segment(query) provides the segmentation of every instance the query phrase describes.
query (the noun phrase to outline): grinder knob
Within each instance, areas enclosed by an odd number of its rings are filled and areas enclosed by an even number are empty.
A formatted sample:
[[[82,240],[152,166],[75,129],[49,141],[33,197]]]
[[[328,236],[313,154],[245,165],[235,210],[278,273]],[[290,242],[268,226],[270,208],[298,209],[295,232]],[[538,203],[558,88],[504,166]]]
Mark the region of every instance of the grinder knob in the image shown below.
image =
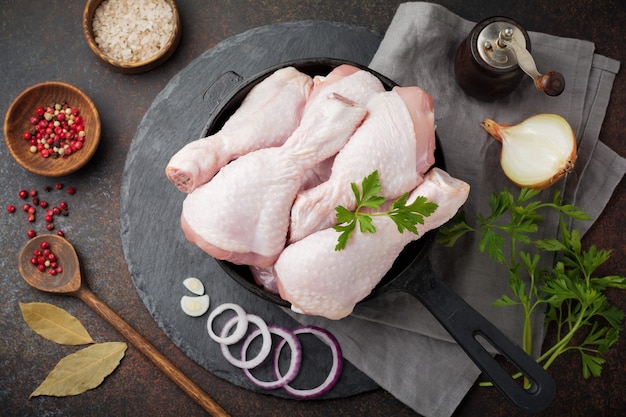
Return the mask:
[[[517,63],[522,70],[533,79],[537,89],[547,95],[552,96],[558,96],[563,92],[565,85],[565,81],[563,75],[555,71],[550,71],[543,75],[538,72],[534,61],[530,53],[519,41],[515,34],[516,29],[510,25],[500,31],[497,43],[498,47],[503,48],[509,48],[513,53],[517,59]]]

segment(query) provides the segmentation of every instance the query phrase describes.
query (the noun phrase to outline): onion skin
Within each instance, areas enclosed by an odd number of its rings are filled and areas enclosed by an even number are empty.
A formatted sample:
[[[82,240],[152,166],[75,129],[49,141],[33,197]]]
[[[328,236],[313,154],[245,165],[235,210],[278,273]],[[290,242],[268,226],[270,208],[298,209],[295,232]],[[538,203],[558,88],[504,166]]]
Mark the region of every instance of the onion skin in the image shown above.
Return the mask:
[[[568,122],[561,116],[554,114],[538,114],[527,119],[516,125],[500,124],[491,119],[486,119],[480,124],[486,131],[503,145],[500,157],[502,169],[509,180],[517,186],[540,190],[550,187],[571,171],[574,167],[577,156],[576,138]],[[549,158],[551,165],[545,163],[538,169],[533,169],[546,154]],[[536,145],[529,144],[534,140],[537,145],[536,149],[528,148]],[[519,151],[523,146],[528,153]],[[522,143],[526,138],[528,141],[528,145]],[[545,132],[550,130],[551,134]]]

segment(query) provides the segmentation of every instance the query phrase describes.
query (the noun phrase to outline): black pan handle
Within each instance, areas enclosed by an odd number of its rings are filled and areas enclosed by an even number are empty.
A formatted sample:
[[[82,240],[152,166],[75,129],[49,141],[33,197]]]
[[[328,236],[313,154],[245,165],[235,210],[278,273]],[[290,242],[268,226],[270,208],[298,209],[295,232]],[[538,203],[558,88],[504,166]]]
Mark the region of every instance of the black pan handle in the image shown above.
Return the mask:
[[[495,326],[473,308],[439,279],[433,271],[427,255],[422,261],[416,263],[419,269],[403,276],[402,283],[395,283],[394,288],[409,293],[419,299],[423,304],[443,326],[485,375],[511,404],[525,412],[538,412],[548,407],[556,394],[556,385],[551,376],[534,360]],[[525,388],[509,374],[481,344],[477,337],[483,338],[521,372],[530,381],[530,387]]]

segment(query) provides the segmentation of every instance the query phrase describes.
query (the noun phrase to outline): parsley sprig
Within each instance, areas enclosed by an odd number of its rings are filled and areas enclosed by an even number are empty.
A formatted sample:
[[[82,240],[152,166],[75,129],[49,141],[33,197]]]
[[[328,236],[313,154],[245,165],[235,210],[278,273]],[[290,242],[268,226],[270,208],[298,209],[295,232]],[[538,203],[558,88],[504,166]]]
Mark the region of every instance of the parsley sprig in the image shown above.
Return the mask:
[[[599,249],[594,246],[583,250],[580,231],[567,229],[566,218],[589,220],[585,212],[572,205],[562,204],[559,193],[555,193],[552,202],[544,202],[534,199],[540,192],[522,188],[516,200],[508,190],[491,195],[489,201],[491,212],[489,216],[477,215],[474,219],[477,225],[472,227],[462,213],[451,226],[440,229],[437,240],[447,246],[453,246],[456,241],[467,233],[478,233],[480,237],[478,245],[479,250],[505,266],[509,273],[509,284],[512,296],[504,295],[493,303],[497,306],[521,306],[524,315],[523,348],[530,355],[532,351],[531,314],[538,308],[546,309],[545,324],[555,326],[558,340],[536,359],[546,370],[562,353],[577,352],[581,355],[583,378],[599,377],[605,360],[601,356],[617,342],[624,312],[612,305],[602,292],[608,288],[626,289],[626,277],[615,275],[595,277],[596,270],[610,258],[611,251]],[[556,211],[559,217],[559,237],[552,239],[533,239],[533,233],[537,232],[545,212]],[[558,259],[552,268],[547,270],[539,267],[541,256],[553,258],[556,253]],[[503,252],[507,241],[510,249],[508,256]],[[521,246],[530,250],[517,250]]]
[[[424,217],[430,216],[438,207],[436,203],[428,201],[426,197],[419,196],[411,203],[407,205],[408,193],[404,194],[394,201],[389,209],[384,212],[375,212],[385,203],[385,198],[379,195],[381,188],[377,169],[363,179],[360,191],[356,183],[351,183],[351,188],[356,200],[357,206],[353,212],[340,205],[335,208],[338,225],[333,228],[340,233],[335,247],[337,251],[345,248],[350,237],[356,229],[357,223],[361,233],[375,233],[376,229],[373,223],[373,217],[388,216],[396,225],[398,230],[401,234],[406,230],[418,235],[416,224],[424,224]]]

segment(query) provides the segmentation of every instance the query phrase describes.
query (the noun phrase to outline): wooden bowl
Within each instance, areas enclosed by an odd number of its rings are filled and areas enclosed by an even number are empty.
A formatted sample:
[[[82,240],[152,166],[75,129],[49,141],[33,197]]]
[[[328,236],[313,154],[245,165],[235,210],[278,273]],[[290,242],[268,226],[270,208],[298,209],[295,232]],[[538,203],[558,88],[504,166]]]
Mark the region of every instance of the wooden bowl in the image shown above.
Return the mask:
[[[89,47],[96,57],[109,68],[117,72],[125,74],[137,74],[149,71],[157,67],[169,59],[176,49],[180,41],[181,35],[181,25],[179,13],[176,4],[174,0],[165,0],[172,9],[174,22],[173,23],[173,29],[169,39],[164,47],[155,55],[145,60],[134,62],[126,62],[107,56],[99,47],[95,40],[93,29],[93,20],[96,10],[104,0],[87,0],[83,13],[82,22],[83,33]]]
[[[74,172],[82,167],[91,159],[97,148],[100,140],[101,124],[98,112],[95,105],[85,93],[73,85],[61,82],[44,82],[30,87],[21,93],[11,104],[6,114],[4,122],[4,133],[6,145],[13,158],[25,169],[36,174],[49,177],[60,177]],[[54,103],[66,103],[80,111],[80,116],[85,120],[85,139],[83,148],[64,158],[42,157],[39,152],[30,152],[30,143],[23,138],[24,132],[31,131],[33,127],[29,120],[31,116],[35,115],[37,107],[44,107]]]

